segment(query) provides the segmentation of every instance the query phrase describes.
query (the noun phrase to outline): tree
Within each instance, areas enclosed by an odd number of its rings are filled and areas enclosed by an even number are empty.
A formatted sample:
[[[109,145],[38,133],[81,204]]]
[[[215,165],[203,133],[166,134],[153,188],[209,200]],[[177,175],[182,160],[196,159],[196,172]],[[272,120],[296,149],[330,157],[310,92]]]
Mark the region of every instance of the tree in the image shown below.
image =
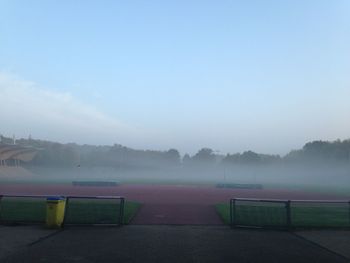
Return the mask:
[[[259,163],[261,159],[259,155],[259,154],[256,153],[252,151],[245,151],[247,152],[243,152],[240,158],[242,163],[252,164],[255,163],[253,164]]]
[[[167,162],[173,164],[178,165],[180,162],[180,155],[178,151],[179,150],[173,149],[171,149],[166,152],[165,153],[164,157]]]
[[[203,163],[207,163],[207,164],[216,162],[215,161],[215,154],[214,154],[212,149],[208,148],[203,148],[197,152],[193,157],[192,159],[196,162]]]
[[[183,157],[182,160],[183,165],[185,166],[190,164],[191,162],[191,156],[190,158],[189,154],[186,153]]]
[[[236,164],[240,163],[240,157],[241,157],[240,153],[235,153],[237,154],[227,154],[222,161],[223,164]]]

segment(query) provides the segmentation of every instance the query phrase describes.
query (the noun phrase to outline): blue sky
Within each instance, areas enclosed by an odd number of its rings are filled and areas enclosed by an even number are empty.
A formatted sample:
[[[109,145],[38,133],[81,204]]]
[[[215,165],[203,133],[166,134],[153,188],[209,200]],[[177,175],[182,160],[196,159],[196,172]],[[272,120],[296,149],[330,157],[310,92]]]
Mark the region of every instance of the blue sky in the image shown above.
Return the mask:
[[[250,150],[283,154],[294,148],[299,148],[307,141],[317,139],[331,140],[350,138],[350,15],[350,1],[114,1],[32,1],[0,0],[0,99],[7,102],[0,106],[1,133],[6,135],[27,136],[67,142],[106,144],[119,143],[138,148],[167,149],[174,147],[183,152],[193,152],[202,147],[210,147],[223,153]]]

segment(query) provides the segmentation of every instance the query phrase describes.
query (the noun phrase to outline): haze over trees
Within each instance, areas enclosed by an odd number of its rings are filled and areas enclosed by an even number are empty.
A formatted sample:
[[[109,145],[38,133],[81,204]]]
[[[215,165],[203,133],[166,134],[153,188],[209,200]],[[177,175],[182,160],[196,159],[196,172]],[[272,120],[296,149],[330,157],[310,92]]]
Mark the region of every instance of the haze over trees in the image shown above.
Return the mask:
[[[284,156],[264,154],[257,153],[249,150],[242,153],[238,153],[223,155],[218,154],[209,148],[203,148],[193,155],[185,154],[182,158],[178,150],[174,149],[170,149],[167,151],[145,150],[138,150],[130,148],[117,144],[111,146],[105,145],[100,146],[88,145],[80,145],[73,143],[66,144],[29,138],[16,140],[16,144],[23,146],[30,146],[38,149],[38,153],[34,160],[27,165],[32,166],[61,167],[71,167],[78,166],[91,167],[96,166],[117,167],[123,169],[153,169],[159,167],[197,167],[220,166],[249,165],[258,165],[262,166],[272,164],[298,163],[305,164],[317,162],[328,163],[345,163],[350,164],[350,140],[339,140],[331,142],[325,141],[315,141],[306,143],[302,149],[292,151]],[[13,144],[13,139],[1,136],[1,143]]]

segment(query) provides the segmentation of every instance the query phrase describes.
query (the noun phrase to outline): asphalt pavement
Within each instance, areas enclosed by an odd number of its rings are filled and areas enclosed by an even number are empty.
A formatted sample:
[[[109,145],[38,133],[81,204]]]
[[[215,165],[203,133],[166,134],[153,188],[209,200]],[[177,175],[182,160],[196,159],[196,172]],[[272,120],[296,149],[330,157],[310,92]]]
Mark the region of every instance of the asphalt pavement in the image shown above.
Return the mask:
[[[170,262],[243,262],[296,263],[307,263],[311,262],[316,263],[350,262],[345,257],[293,233],[282,231],[275,231],[244,229],[232,229],[227,226],[153,225],[129,225],[121,227],[70,227],[58,232],[48,232],[44,235],[37,235],[37,241],[30,240],[30,243],[18,247],[1,259],[1,262],[13,263],[24,262],[48,262],[52,263],[73,262],[141,262],[145,263],[150,262]],[[21,227],[13,227],[12,235],[8,235],[8,240],[15,239],[21,239]],[[4,229],[0,228],[1,239],[5,238],[2,234]]]

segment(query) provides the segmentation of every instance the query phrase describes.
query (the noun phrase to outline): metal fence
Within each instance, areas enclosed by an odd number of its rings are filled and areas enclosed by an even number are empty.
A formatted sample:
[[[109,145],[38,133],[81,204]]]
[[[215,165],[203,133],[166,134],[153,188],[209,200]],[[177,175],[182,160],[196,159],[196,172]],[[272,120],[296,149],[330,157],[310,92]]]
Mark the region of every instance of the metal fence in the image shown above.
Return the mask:
[[[123,197],[115,196],[67,196],[66,198],[65,215],[63,225],[119,225],[123,224],[125,200]]]
[[[238,198],[230,199],[230,222],[231,226],[253,227],[280,228],[294,228],[298,227],[303,228],[320,228],[324,227],[335,228],[346,228],[350,227],[350,200],[294,200],[272,199]]]
[[[20,223],[41,224],[45,223],[46,219],[46,196],[36,195],[0,195],[0,224],[15,224]]]
[[[118,196],[62,196],[65,200],[65,209],[63,225],[122,225],[123,223],[125,203],[125,198]],[[0,195],[0,224],[44,224],[46,221],[47,199],[50,196],[42,195]]]

